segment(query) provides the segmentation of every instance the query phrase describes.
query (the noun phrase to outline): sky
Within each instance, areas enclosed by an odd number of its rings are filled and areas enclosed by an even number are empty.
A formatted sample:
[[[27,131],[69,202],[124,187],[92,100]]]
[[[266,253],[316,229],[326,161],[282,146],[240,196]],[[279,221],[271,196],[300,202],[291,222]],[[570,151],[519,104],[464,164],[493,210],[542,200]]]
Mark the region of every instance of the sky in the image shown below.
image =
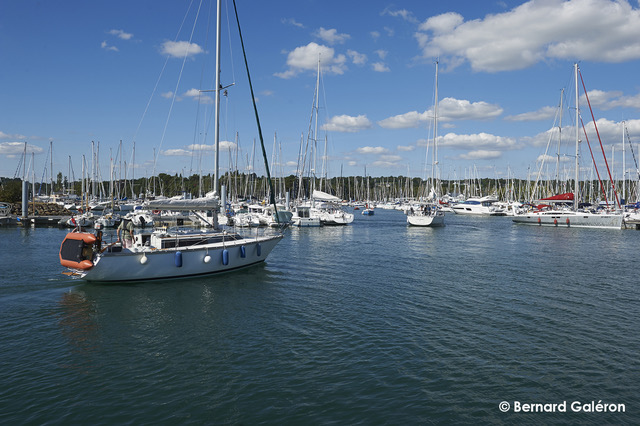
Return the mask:
[[[431,1],[237,0],[239,18],[267,155],[273,176],[295,174],[302,154],[306,152],[305,175],[312,167],[317,176],[406,176],[426,178],[432,174],[436,61],[438,65],[437,165],[441,179],[528,177],[537,174],[571,176],[575,155],[575,114],[574,63],[579,63],[580,114],[588,134],[580,145],[581,172],[593,172],[586,137],[595,155],[605,152],[614,178],[635,178],[640,138],[640,5],[634,0]],[[215,7],[210,1],[188,0],[161,2],[154,0],[1,0],[0,5],[0,177],[21,177],[25,170],[22,160],[26,142],[26,171],[38,181],[49,181],[51,172],[80,179],[85,161],[88,175],[94,169],[101,179],[148,176],[159,173],[180,175],[214,172],[213,88],[215,84]],[[221,85],[226,88],[220,103],[220,169],[264,174],[257,129],[232,3],[222,0]],[[584,82],[603,148],[599,143],[581,83]],[[317,110],[314,106],[318,63],[321,67]]]

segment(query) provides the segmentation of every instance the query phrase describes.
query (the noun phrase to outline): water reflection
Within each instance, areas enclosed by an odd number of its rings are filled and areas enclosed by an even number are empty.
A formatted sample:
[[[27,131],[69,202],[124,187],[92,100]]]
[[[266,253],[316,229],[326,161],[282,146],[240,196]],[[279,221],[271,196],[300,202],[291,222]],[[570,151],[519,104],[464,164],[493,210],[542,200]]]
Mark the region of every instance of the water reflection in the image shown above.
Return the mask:
[[[88,373],[91,368],[91,363],[92,355],[100,350],[99,328],[96,319],[96,311],[95,306],[91,301],[87,299],[84,293],[80,291],[73,290],[68,292],[63,293],[59,302],[58,323],[60,327],[62,335],[67,339],[71,351],[74,356],[75,361],[73,361],[66,367],[80,370],[84,373]]]

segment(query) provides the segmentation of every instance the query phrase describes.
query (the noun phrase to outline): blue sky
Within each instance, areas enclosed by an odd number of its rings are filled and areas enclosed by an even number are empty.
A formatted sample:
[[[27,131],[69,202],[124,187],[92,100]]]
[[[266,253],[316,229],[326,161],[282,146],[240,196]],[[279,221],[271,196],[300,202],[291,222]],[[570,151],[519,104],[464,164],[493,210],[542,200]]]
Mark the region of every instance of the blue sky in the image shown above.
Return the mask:
[[[312,110],[318,57],[322,65],[316,174],[320,174],[326,133],[328,174],[385,176],[398,175],[426,177],[427,140],[431,138],[435,61],[438,57],[440,110],[438,156],[442,178],[526,176],[539,168],[541,156],[555,157],[556,147],[547,148],[564,87],[563,140],[573,147],[572,64],[578,61],[610,163],[618,179],[624,170],[634,177],[636,168],[629,151],[622,165],[623,120],[636,150],[640,139],[640,84],[640,9],[637,1],[586,0],[502,1],[381,1],[287,0],[270,2],[238,0],[238,8],[265,141],[273,174],[295,174],[302,139],[306,139]],[[102,179],[108,179],[111,157],[116,165],[127,163],[127,177],[163,172],[188,174],[213,172],[211,102],[213,82],[214,22],[209,23],[212,4],[198,1],[57,1],[3,0],[0,4],[0,176],[14,177],[26,142],[36,180],[49,173],[49,145],[53,141],[53,172],[68,175],[70,157],[76,179],[82,175],[82,155],[90,164],[94,140]],[[225,25],[234,18],[223,0],[222,85],[231,85],[221,105],[222,172],[237,160],[227,147],[238,147],[238,166],[241,171],[252,170],[253,143],[257,133],[236,29]],[[573,158],[562,156],[562,174],[569,174]],[[589,110],[581,103],[583,122],[591,122]],[[599,149],[595,133],[588,136],[594,150]],[[255,171],[262,175],[261,158],[255,157]],[[553,174],[556,166],[550,161],[543,171]],[[581,156],[589,156],[584,143]],[[114,173],[124,176],[124,166]],[[272,155],[275,137],[277,156]]]

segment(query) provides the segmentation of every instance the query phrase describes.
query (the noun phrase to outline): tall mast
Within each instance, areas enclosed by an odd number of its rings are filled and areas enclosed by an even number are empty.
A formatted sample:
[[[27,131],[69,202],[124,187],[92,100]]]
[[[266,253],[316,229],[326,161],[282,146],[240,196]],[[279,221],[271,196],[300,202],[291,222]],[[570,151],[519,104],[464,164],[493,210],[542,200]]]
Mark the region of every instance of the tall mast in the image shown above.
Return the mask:
[[[312,194],[315,189],[316,172],[317,170],[316,164],[317,148],[317,140],[318,118],[319,96],[320,68],[320,55],[318,59],[316,90],[315,91],[315,121],[313,137],[312,142],[312,160],[313,164],[312,173]]]
[[[574,207],[574,211],[577,211],[578,207],[579,199],[579,122],[579,108],[578,77],[578,65],[576,62],[574,65],[575,91],[575,124],[576,128],[575,141],[576,145],[575,160],[575,172]]]
[[[562,127],[563,102],[564,87],[561,91],[561,94],[559,110],[559,123],[558,130],[559,134],[558,139],[558,149],[556,155],[556,185],[555,192],[556,194],[560,193],[560,151],[561,147]]]
[[[53,168],[53,154],[52,147],[53,141],[50,141],[50,173],[51,181],[50,196],[53,196],[54,191],[53,189],[54,185]]]
[[[437,148],[438,126],[438,61],[435,62],[436,67],[435,86],[435,95],[434,118],[434,140],[433,161],[433,165],[432,170],[433,174],[432,181],[432,185],[434,185],[434,191],[437,200],[439,197],[439,191],[437,188],[438,184],[435,182],[438,176],[437,167],[438,163],[437,158]]]
[[[217,0],[217,18],[216,22],[217,26],[216,49],[216,63],[215,86],[215,121],[214,125],[215,155],[214,183],[213,188],[214,194],[218,194],[219,180],[219,119],[220,89],[220,77],[221,37],[221,0]]]

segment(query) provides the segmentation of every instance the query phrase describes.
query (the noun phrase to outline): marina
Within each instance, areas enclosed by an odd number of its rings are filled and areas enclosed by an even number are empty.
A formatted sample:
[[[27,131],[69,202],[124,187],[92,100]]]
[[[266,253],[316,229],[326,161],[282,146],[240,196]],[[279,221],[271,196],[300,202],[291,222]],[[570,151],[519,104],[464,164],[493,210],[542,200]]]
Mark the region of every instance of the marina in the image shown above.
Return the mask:
[[[9,425],[215,424],[220,425],[640,424],[640,293],[637,272],[640,219],[640,96],[634,83],[640,58],[640,8],[627,0],[470,2],[351,3],[303,2],[212,1],[148,3],[115,1],[87,3],[9,2],[0,18],[5,66],[0,114],[0,422]]]
[[[5,373],[0,380],[3,422],[43,424],[53,420],[77,423],[207,423],[417,424],[422,423],[523,422],[523,414],[500,412],[500,401],[563,402],[600,400],[627,406],[624,413],[545,413],[545,422],[632,424],[637,417],[640,344],[637,337],[640,295],[636,281],[637,233],[596,229],[560,228],[516,225],[509,217],[449,215],[443,228],[410,227],[401,211],[379,209],[373,217],[356,215],[353,224],[343,227],[289,228],[266,262],[227,275],[132,284],[90,284],[64,276],[56,254],[66,231],[58,228],[8,227],[0,229],[0,307],[0,355]]]

